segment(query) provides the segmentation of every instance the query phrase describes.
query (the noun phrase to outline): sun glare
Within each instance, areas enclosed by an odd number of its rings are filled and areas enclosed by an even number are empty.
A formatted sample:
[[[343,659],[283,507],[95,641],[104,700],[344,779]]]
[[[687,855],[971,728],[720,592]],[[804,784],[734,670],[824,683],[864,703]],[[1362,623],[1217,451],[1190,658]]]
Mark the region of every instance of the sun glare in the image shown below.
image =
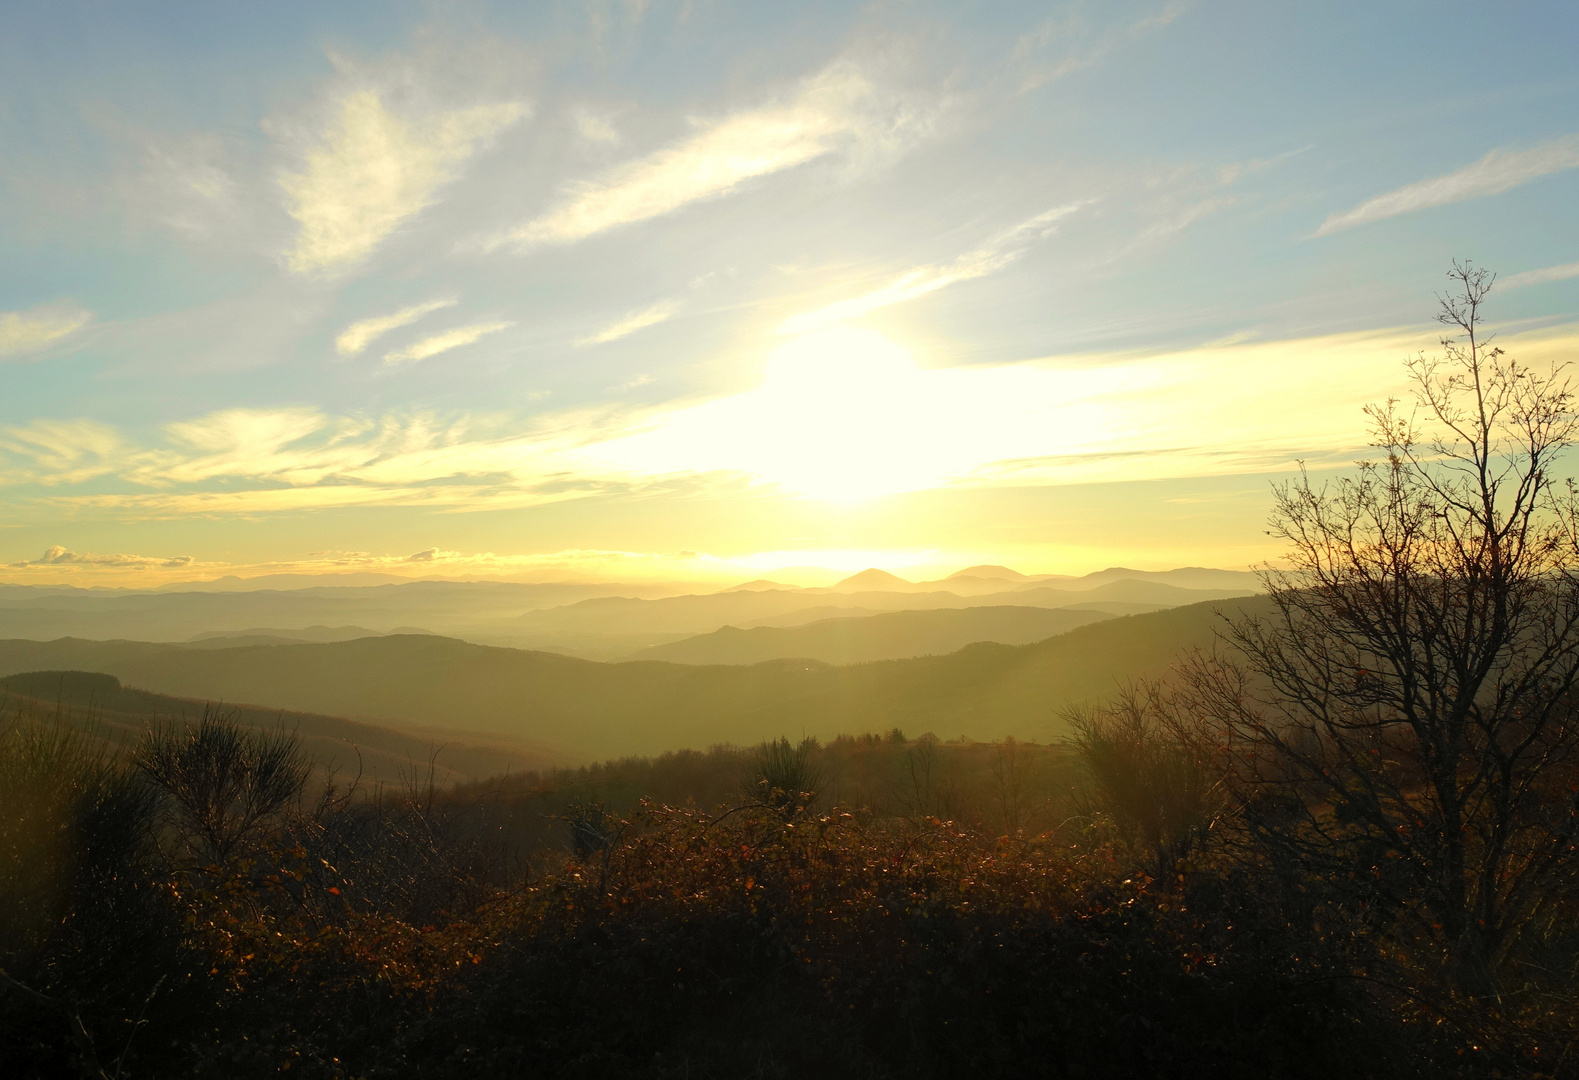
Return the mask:
[[[838,327],[801,335],[775,349],[767,359],[763,382],[757,389],[658,417],[648,429],[598,445],[592,452],[606,464],[649,473],[719,469],[742,473],[805,497],[844,504],[942,483],[950,473],[949,403],[930,391],[926,376],[905,348],[869,330]]]
[[[1353,453],[1352,418],[1363,402],[1394,396],[1402,389],[1382,376],[1388,358],[1420,348],[1420,335],[1407,332],[1360,332],[1315,339],[1211,345],[1172,354],[1089,355],[923,369],[905,347],[870,330],[840,325],[787,339],[768,355],[758,387],[685,408],[653,412],[614,438],[583,445],[570,455],[569,470],[593,468],[621,477],[733,474],[801,497],[839,504],[958,484],[1058,484],[1176,477],[1287,468],[1300,454],[1346,460]],[[1302,403],[1297,413],[1267,407],[1265,388],[1268,371],[1276,371],[1288,400]],[[1526,355],[1547,356],[1551,345],[1522,337],[1518,345]]]
[[[814,498],[838,502],[852,502],[941,482],[940,462],[918,452],[917,433],[929,420],[921,391],[922,375],[908,350],[872,331],[841,327],[803,335],[778,348],[768,359],[765,382],[757,394],[766,430],[781,436],[758,443],[758,471],[789,489]]]

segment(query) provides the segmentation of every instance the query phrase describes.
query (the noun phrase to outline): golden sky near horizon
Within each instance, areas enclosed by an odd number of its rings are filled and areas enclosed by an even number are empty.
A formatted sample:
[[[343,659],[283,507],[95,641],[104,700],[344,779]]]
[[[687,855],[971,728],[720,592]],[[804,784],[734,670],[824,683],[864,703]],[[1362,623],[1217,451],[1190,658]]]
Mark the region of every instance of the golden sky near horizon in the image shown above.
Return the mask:
[[[944,507],[968,493],[990,498],[993,490],[1038,491],[1047,502],[1082,501],[1082,489],[1235,480],[1237,501],[1265,509],[1272,481],[1302,461],[1316,472],[1345,467],[1364,454],[1365,404],[1410,396],[1401,358],[1432,348],[1432,331],[1357,332],[1299,341],[1214,343],[1181,353],[1085,355],[999,365],[927,368],[908,349],[870,330],[821,326],[788,338],[769,353],[759,384],[734,394],[612,418],[562,417],[524,438],[437,441],[425,432],[361,429],[312,412],[230,411],[181,430],[182,453],[116,445],[115,467],[157,475],[150,488],[227,474],[255,480],[223,492],[184,492],[60,498],[61,505],[108,507],[154,522],[225,516],[263,520],[294,498],[296,508],[439,505],[423,481],[469,471],[513,478],[524,506],[576,501],[582,484],[660,485],[681,478],[703,485],[683,496],[694,503],[790,504],[827,523],[905,517],[904,503]],[[1074,572],[1127,562],[1150,568],[1207,562],[1240,566],[1276,556],[1276,545],[1247,536],[1234,541],[1152,537],[1111,511],[1111,522],[1127,531],[1098,542],[970,545],[957,526],[931,525],[944,544],[926,548],[825,547],[752,549],[753,529],[711,526],[728,546],[724,553],[685,549],[665,553],[586,548],[516,555],[434,548],[403,555],[327,551],[304,559],[225,563],[129,556],[84,564],[63,550],[21,568],[17,580],[67,583],[90,573],[103,584],[147,584],[239,574],[376,572],[406,576],[732,581],[773,573],[812,585],[872,565],[916,576],[937,576],[979,561],[1010,561],[1027,572]],[[1559,362],[1579,345],[1579,328],[1564,326],[1502,334],[1499,342],[1538,368]],[[453,486],[443,491],[444,510],[463,521],[476,500],[511,498]],[[357,487],[263,486],[259,479],[328,475],[367,480]],[[1207,500],[1182,495],[1161,501],[1185,512]],[[564,485],[545,496],[530,489],[551,476]],[[35,446],[57,434],[34,428]],[[44,473],[37,480],[48,487],[64,479]]]
[[[1366,16],[1178,2],[838,5],[556,3],[507,9],[480,3],[366,16],[287,0],[266,10],[79,13],[72,3],[21,10],[0,46],[0,581],[127,585],[284,573],[731,583],[766,574],[817,584],[870,565],[921,578],[988,561],[1028,572],[1082,573],[1112,565],[1245,567],[1278,555],[1264,531],[1272,483],[1296,468],[1343,469],[1366,452],[1365,404],[1407,395],[1402,360],[1438,348],[1433,297],[1454,257],[1501,271],[1490,313],[1511,353],[1539,368],[1579,356],[1579,94],[1560,35],[1538,20],[1464,9],[1423,28],[1404,5],[1381,4]],[[1444,106],[1434,71],[1457,57],[1491,74]]]

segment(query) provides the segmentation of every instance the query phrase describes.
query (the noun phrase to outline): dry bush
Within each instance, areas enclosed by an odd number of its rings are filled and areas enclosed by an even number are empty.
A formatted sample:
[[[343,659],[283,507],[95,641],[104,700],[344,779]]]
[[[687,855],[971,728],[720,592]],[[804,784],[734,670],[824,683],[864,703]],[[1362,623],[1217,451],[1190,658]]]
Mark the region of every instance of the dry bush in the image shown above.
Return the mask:
[[[1145,684],[1128,688],[1107,704],[1071,710],[1066,718],[1074,732],[1071,744],[1083,771],[1075,802],[1079,814],[1099,830],[1107,829],[1142,861],[1147,872],[1155,879],[1172,880],[1178,863],[1196,847],[1225,807],[1221,779],[1181,733],[1176,707],[1160,684]]]

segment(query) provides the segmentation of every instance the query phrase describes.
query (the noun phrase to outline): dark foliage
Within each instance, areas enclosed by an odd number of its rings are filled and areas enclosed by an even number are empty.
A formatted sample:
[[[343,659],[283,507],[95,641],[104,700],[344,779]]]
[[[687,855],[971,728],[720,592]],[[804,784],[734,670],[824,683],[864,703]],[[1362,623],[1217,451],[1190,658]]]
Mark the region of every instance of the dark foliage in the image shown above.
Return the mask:
[[[175,810],[150,770],[75,752],[59,727],[20,725],[5,740],[4,868],[0,1056],[15,1076],[192,1076],[451,1077],[1022,1076],[1264,1077],[1558,1075],[1566,1021],[1555,997],[1494,1013],[1427,999],[1365,942],[1366,929],[1306,886],[1204,840],[1167,876],[1148,877],[1156,853],[1087,828],[1005,828],[1002,809],[1033,767],[1070,795],[1069,759],[1042,747],[948,744],[898,735],[671,758],[622,766],[656,788],[731,778],[736,795],[713,811],[609,799],[581,772],[481,789],[443,791],[416,775],[398,790],[274,800],[247,842],[208,864],[187,857],[205,837],[203,820]],[[168,729],[140,749],[142,760],[228,742],[210,732]],[[968,815],[953,822],[914,812],[915,800],[945,785]],[[510,822],[535,813],[546,831],[523,843]],[[765,767],[795,772],[797,797],[762,776]],[[865,806],[827,793],[834,782],[876,796]]]

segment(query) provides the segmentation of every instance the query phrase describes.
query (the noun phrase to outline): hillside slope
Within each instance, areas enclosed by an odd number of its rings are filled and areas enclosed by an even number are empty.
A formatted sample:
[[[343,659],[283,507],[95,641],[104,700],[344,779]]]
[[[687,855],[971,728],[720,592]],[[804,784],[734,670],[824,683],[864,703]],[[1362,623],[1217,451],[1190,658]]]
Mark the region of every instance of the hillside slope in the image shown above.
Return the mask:
[[[422,729],[392,729],[336,717],[264,707],[217,705],[225,715],[244,728],[293,731],[321,774],[334,771],[345,782],[359,775],[364,783],[400,783],[414,773],[424,778],[431,759],[438,784],[478,780],[504,773],[540,769],[556,764],[548,754],[502,734],[470,737]],[[149,727],[168,721],[191,722],[202,717],[209,702],[147,692],[124,686],[112,675],[70,670],[49,670],[12,674],[0,679],[4,723],[17,716],[64,722],[112,746],[132,746]]]
[[[986,606],[967,608],[892,612],[860,617],[834,617],[792,627],[762,626],[744,629],[728,625],[715,632],[641,650],[628,659],[665,661],[688,664],[754,664],[776,659],[805,658],[836,665],[951,653],[980,641],[1014,645],[1033,643],[1109,616],[1102,612],[1013,606]]]
[[[782,734],[819,736],[900,727],[913,735],[930,730],[945,738],[996,739],[1008,733],[1042,740],[1062,733],[1057,711],[1070,703],[1109,695],[1124,681],[1164,672],[1182,648],[1210,643],[1218,610],[1262,609],[1264,598],[1201,604],[1097,622],[1030,646],[976,644],[949,655],[836,667],[811,661],[777,661],[751,666],[692,666],[648,661],[611,664],[435,637],[398,635],[345,642],[203,650],[140,642],[0,641],[0,673],[63,668],[107,672],[132,685],[156,692],[365,719],[502,733],[554,748],[568,757],[608,757],[730,742],[747,743]]]

